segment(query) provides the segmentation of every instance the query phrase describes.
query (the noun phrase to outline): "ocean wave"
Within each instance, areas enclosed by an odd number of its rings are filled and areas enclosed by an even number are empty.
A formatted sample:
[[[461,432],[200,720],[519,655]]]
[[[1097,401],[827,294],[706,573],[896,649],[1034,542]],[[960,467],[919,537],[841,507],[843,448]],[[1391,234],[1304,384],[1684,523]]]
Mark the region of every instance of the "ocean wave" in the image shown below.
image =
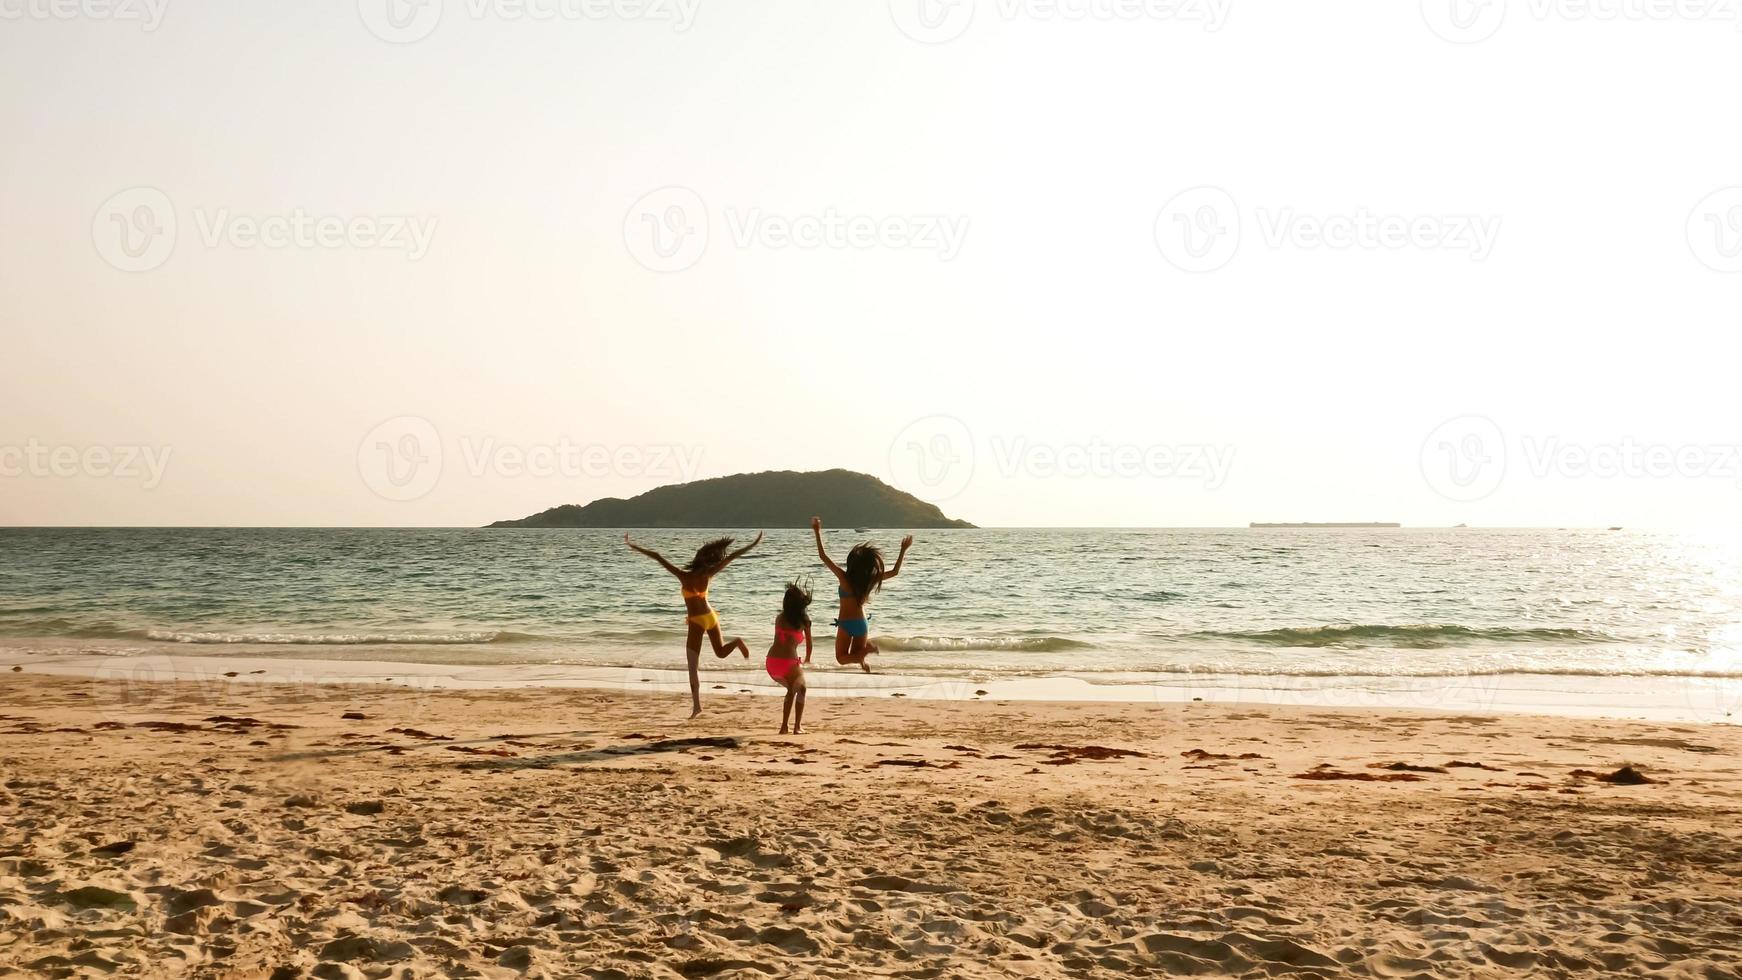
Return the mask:
[[[1032,637],[897,637],[877,636],[876,643],[882,650],[894,652],[956,652],[989,651],[1043,653],[1093,649],[1093,644],[1061,637],[1048,636]]]
[[[500,631],[462,631],[435,633],[310,633],[192,632],[165,630],[133,630],[120,632],[116,639],[145,639],[153,642],[198,645],[287,645],[330,646],[373,645],[473,645],[535,641],[541,638],[533,635]]]
[[[128,628],[107,620],[79,620],[62,617],[0,621],[0,636],[26,638],[65,638],[89,640],[129,640],[138,641],[148,639],[146,630]]]
[[[1602,632],[1572,628],[1533,628],[1477,627],[1454,624],[1344,624],[1309,627],[1281,628],[1257,631],[1201,632],[1186,635],[1185,639],[1245,643],[1263,646],[1308,648],[1373,646],[1426,649],[1465,645],[1523,643],[1565,643],[1596,644],[1617,642],[1618,638]]]
[[[549,638],[534,634],[497,630],[373,631],[369,630],[299,631],[295,629],[220,630],[191,627],[132,627],[105,621],[83,621],[59,617],[6,622],[0,629],[0,635],[15,637],[60,637],[90,640],[115,640],[198,645],[304,645],[309,646],[498,644],[542,641]]]
[[[646,628],[634,630],[610,630],[596,631],[588,634],[587,639],[610,642],[647,643],[663,643],[675,640],[683,640],[687,635],[687,631],[656,628]]]
[[[1461,678],[1472,682],[1487,678],[1523,677],[1606,678],[1644,678],[1718,680],[1742,680],[1742,669],[1694,669],[1660,668],[1620,665],[1610,668],[1583,666],[1561,668],[1547,667],[1472,667],[1468,669],[1424,668],[1370,664],[1360,667],[1315,669],[1286,666],[1181,665],[1152,672],[1139,672],[1113,667],[1102,669],[1072,668],[1068,674],[1099,684],[1148,683],[1167,683],[1186,678],[1259,678],[1276,682],[1295,680],[1306,682],[1342,679],[1396,681],[1444,681]],[[1032,671],[1036,676],[1056,675],[1059,671]]]
[[[30,615],[37,615],[58,612],[58,608],[51,606],[36,606],[29,607],[0,608],[0,618],[6,617]]]

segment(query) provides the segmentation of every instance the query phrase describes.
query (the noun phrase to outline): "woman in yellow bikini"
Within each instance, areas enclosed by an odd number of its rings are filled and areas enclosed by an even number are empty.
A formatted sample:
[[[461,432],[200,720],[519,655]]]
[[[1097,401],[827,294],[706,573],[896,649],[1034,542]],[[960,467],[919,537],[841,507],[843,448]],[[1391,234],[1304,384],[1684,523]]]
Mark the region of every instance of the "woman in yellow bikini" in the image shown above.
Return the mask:
[[[761,532],[751,544],[732,552],[727,552],[734,539],[727,537],[708,542],[701,547],[690,562],[682,568],[675,566],[656,551],[636,545],[626,532],[624,543],[633,550],[654,560],[678,579],[686,607],[688,630],[686,649],[690,687],[692,695],[692,718],[701,713],[698,667],[702,637],[706,635],[716,656],[723,659],[736,648],[747,660],[751,654],[743,638],[735,637],[729,642],[724,640],[717,613],[710,606],[707,596],[711,579],[728,565],[754,548],[763,538]]]

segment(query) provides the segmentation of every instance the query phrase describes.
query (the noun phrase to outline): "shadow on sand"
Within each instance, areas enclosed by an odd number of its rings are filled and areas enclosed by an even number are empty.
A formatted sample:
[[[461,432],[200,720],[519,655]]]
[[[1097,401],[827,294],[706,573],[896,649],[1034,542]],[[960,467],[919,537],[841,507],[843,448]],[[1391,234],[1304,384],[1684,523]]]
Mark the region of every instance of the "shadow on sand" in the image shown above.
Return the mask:
[[[639,744],[611,746],[583,751],[522,758],[474,759],[467,764],[469,768],[484,769],[542,769],[573,765],[592,765],[626,758],[671,753],[681,753],[700,748],[719,749],[738,749],[742,744],[738,738],[728,736],[654,740]]]

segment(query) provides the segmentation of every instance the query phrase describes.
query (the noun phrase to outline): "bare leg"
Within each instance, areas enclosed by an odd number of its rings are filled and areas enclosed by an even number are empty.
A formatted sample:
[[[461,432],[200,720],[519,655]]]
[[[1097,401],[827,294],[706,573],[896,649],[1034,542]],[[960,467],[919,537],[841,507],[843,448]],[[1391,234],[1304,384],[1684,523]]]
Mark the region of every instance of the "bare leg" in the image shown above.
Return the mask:
[[[866,658],[870,655],[878,652],[877,646],[866,637],[855,637],[852,642],[852,651],[850,655],[850,661],[859,664],[865,673],[872,673]]]
[[[716,657],[723,659],[729,656],[733,650],[738,650],[746,660],[750,657],[749,647],[741,637],[734,637],[730,642],[726,642],[720,630],[716,627],[710,629],[707,634]]]
[[[836,638],[835,651],[837,663],[843,665],[862,663],[863,655],[856,655],[854,648],[857,641],[845,632],[837,632]]]
[[[691,718],[699,716],[702,710],[699,695],[700,686],[698,668],[700,652],[699,642],[686,650],[689,682],[692,698],[692,711]]]
[[[783,705],[782,727],[779,734],[788,734],[789,730],[788,722],[790,717],[793,723],[790,730],[792,734],[802,734],[802,720],[806,691],[806,685],[801,667],[795,666],[790,674],[782,682],[786,689]]]

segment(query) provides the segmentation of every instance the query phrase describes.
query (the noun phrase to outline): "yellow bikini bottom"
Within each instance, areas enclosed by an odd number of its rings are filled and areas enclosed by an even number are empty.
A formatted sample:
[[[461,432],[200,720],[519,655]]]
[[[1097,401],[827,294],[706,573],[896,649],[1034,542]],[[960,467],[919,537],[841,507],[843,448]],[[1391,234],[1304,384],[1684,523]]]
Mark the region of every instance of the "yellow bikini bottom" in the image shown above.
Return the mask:
[[[719,628],[719,619],[717,613],[711,610],[705,613],[689,615],[686,620],[690,625],[699,627],[704,631]]]

